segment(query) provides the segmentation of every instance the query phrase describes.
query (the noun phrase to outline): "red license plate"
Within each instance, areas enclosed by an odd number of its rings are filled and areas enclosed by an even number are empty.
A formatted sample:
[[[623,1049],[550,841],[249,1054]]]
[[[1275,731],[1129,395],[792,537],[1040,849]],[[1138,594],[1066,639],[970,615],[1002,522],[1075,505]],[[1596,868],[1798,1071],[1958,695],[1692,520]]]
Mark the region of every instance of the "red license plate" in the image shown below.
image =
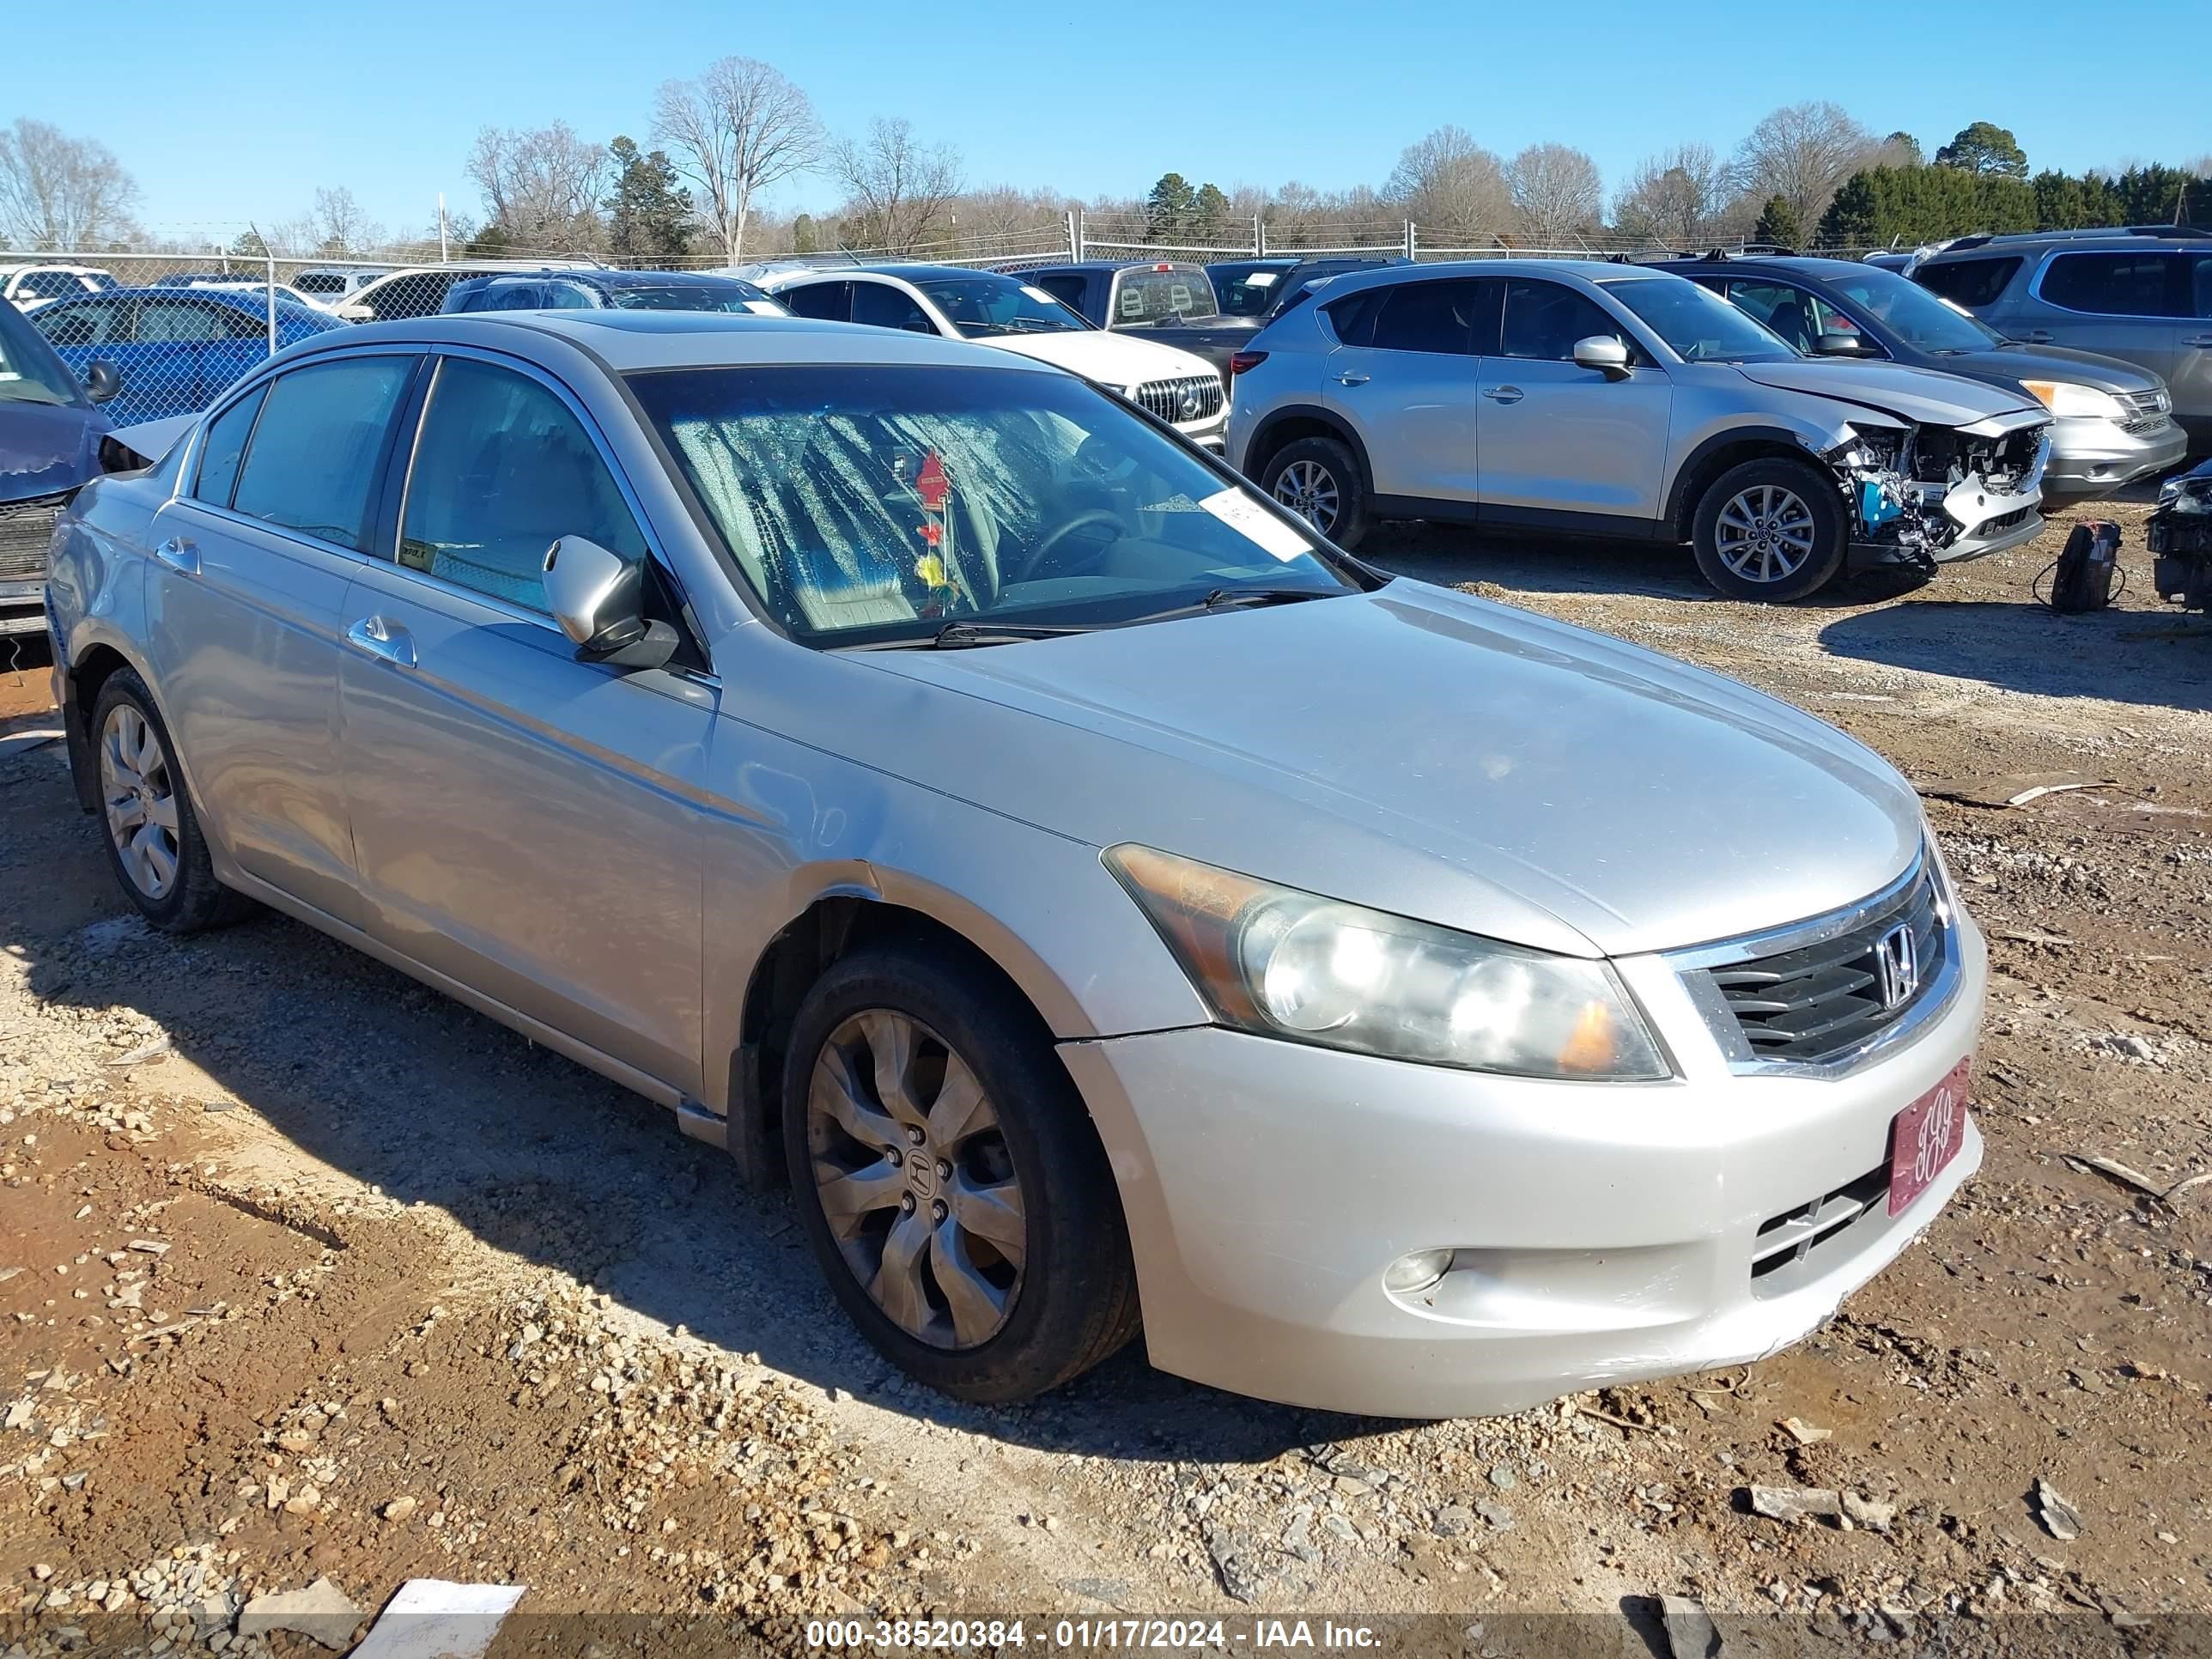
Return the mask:
[[[1893,1121],[1887,1214],[1896,1216],[1917,1200],[1963,1146],[1966,1127],[1970,1060],[1962,1060],[1938,1085],[1897,1115]]]

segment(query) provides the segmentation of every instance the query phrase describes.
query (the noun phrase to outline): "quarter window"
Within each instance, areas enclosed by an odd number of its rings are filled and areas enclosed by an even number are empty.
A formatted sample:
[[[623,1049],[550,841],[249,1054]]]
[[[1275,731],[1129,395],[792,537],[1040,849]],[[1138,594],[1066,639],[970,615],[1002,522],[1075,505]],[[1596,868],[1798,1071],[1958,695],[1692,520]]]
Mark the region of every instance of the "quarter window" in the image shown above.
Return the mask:
[[[542,384],[511,371],[457,356],[442,362],[428,401],[406,491],[398,562],[458,586],[536,610],[544,610],[541,573],[548,548],[562,537],[581,536],[629,558],[643,560],[648,551],[641,532],[604,459],[574,412]]]
[[[1972,311],[1995,304],[2022,263],[2019,256],[1949,261],[1924,265],[1911,273],[1914,280],[1930,291]]]
[[[2059,255],[2044,274],[2038,292],[2050,304],[2080,312],[2103,314],[2156,317],[2185,315],[2179,282],[2181,260],[2176,254],[2156,252],[2086,252]]]
[[[233,507],[241,514],[361,551],[368,548],[369,506],[391,416],[416,360],[410,357],[374,355],[317,363],[287,373],[272,382],[233,495]]]
[[[1506,283],[1500,352],[1504,357],[1528,360],[1571,362],[1577,342],[1596,336],[1619,339],[1630,348],[1632,361],[1638,354],[1622,326],[1586,296],[1554,282],[1510,277]],[[1692,288],[1686,291],[1694,299],[1698,292]]]
[[[1389,287],[1374,325],[1372,344],[1376,349],[1470,356],[1479,353],[1476,336],[1484,284],[1477,280],[1458,280],[1406,283]]]
[[[266,391],[265,386],[253,391],[216,417],[210,425],[194,494],[199,500],[218,506],[229,507],[240,462]]]

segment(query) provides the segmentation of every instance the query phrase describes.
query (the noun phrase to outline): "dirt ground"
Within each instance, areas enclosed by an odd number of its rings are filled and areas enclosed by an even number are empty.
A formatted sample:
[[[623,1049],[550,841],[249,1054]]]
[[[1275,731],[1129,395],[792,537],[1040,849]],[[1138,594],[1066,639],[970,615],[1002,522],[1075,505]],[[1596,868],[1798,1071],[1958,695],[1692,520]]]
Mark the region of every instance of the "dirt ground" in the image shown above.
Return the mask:
[[[2212,1644],[2212,627],[2161,612],[2149,593],[2140,500],[2099,509],[2124,521],[2134,590],[2109,614],[2054,618],[2027,599],[2064,531],[1908,592],[1873,585],[1788,611],[1711,599],[1680,556],[1399,527],[1371,550],[1395,568],[1624,636],[1736,676],[1830,719],[1887,755],[1926,792],[1944,849],[1991,942],[1996,977],[1975,1087],[1987,1163],[1928,1237],[1808,1343],[1749,1370],[1584,1396],[1512,1418],[1407,1425],[1259,1405],[1154,1374],[1136,1347],[1062,1393],[1020,1410],[968,1409],[899,1382],[836,1316],[781,1197],[753,1194],[659,1110],[304,928],[272,917],[182,943],[150,935],[118,896],[46,729],[44,669],[0,674],[0,1652],[322,1652],[301,1634],[236,1634],[244,1602],[327,1577],[366,1621],[406,1578],[531,1585],[495,1651],[804,1650],[805,1617],[1206,1614],[1235,1651],[1264,1641],[1263,1615],[1368,1616],[1401,1651],[1517,1655],[1895,1650],[2180,1654]],[[1845,1517],[1778,1522],[1751,1510],[1749,1487],[1820,1488]],[[2044,773],[2093,786],[1993,805]],[[1720,1622],[1710,1638],[1665,1596],[1692,1599]]]

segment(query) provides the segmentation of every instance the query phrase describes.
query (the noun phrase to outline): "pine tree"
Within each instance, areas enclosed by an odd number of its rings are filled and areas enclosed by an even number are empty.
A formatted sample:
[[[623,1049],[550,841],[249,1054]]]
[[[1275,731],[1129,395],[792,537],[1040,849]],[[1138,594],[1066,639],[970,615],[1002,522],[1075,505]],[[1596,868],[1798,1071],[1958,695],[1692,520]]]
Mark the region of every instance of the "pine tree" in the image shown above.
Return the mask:
[[[692,204],[689,191],[680,185],[673,166],[663,151],[641,152],[632,139],[618,136],[609,147],[617,172],[612,192],[602,204],[609,216],[609,246],[617,257],[649,261],[683,254],[688,246],[692,227]]]
[[[1786,198],[1778,194],[1771,197],[1762,207],[1753,232],[1753,240],[1759,243],[1793,248],[1798,245],[1801,233],[1795,209]]]

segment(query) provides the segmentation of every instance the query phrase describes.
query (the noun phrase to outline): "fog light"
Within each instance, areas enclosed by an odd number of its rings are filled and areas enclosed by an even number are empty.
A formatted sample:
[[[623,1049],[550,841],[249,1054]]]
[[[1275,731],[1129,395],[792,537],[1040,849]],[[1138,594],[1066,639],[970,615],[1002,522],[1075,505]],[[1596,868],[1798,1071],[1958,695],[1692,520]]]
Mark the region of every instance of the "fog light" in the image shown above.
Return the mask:
[[[1421,1292],[1438,1283],[1450,1267],[1454,1253],[1450,1249],[1435,1249],[1412,1252],[1396,1260],[1385,1272],[1383,1281],[1386,1290],[1401,1295]]]

